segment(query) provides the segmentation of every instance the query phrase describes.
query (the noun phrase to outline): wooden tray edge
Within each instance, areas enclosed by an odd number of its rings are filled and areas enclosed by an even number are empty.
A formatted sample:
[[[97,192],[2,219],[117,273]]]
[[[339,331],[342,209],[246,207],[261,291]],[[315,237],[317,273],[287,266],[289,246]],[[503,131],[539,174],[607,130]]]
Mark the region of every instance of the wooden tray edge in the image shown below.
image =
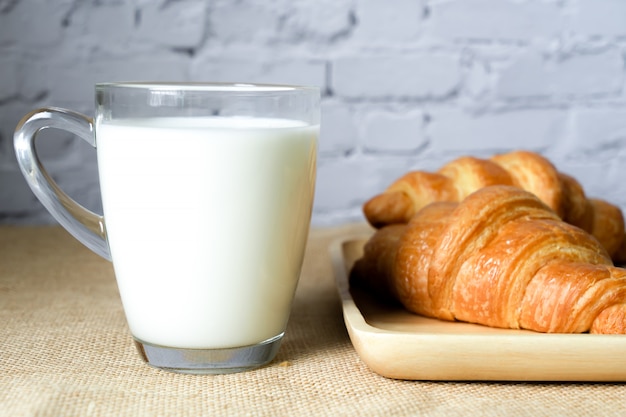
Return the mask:
[[[459,335],[446,333],[445,329],[456,323],[441,322],[441,332],[418,332],[410,334],[386,330],[370,325],[359,308],[358,300],[354,299],[349,286],[349,272],[353,263],[362,252],[362,246],[372,234],[358,234],[334,240],[329,247],[338,292],[342,302],[344,321],[352,343],[358,355],[372,371],[387,378],[413,380],[532,381],[621,382],[626,381],[626,335],[575,335],[545,334],[504,330],[498,332],[491,329],[484,334]]]

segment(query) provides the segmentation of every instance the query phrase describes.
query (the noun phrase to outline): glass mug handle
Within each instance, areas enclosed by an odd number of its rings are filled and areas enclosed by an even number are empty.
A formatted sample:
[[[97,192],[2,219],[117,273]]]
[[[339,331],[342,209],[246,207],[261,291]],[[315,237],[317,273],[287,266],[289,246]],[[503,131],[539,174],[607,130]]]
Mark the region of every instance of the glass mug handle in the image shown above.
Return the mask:
[[[111,260],[103,217],[83,207],[62,191],[46,171],[38,158],[35,146],[35,140],[39,131],[46,128],[54,128],[67,131],[78,136],[95,148],[96,144],[93,120],[81,114],[64,109],[51,107],[33,111],[24,117],[17,125],[14,136],[14,146],[17,160],[23,175],[34,194],[59,223],[73,236],[90,249],[107,260]]]

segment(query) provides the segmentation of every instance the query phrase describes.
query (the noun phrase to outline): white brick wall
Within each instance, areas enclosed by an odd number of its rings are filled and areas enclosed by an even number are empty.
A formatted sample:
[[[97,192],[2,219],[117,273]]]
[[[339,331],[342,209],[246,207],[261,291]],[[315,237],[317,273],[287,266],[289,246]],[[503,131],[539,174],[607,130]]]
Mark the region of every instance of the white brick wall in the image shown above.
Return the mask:
[[[340,97],[348,99],[385,100],[430,99],[435,100],[445,98],[454,94],[459,87],[461,78],[459,57],[455,54],[443,54],[432,52],[412,51],[408,52],[400,51],[386,52],[380,53],[366,53],[356,56],[339,57],[332,61],[331,84],[332,91]]]
[[[518,147],[544,152],[562,170],[578,177],[591,195],[603,196],[626,207],[626,101],[626,0],[187,0],[0,0],[0,222],[38,223],[52,221],[27,188],[16,167],[12,149],[12,131],[22,115],[36,107],[56,104],[91,114],[94,82],[132,79],[271,82],[319,85],[324,93],[314,224],[323,225],[362,219],[360,205],[408,169],[433,169],[461,154],[485,155]],[[100,210],[95,153],[89,146],[64,134],[46,132],[47,140],[40,141],[40,156],[53,176],[68,193],[93,210]]]

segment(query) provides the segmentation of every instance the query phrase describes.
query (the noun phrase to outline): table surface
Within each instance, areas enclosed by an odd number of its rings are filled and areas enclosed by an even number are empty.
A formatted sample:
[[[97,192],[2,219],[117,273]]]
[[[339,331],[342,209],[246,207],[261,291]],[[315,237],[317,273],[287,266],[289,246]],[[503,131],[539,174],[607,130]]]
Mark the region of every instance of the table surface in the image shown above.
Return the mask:
[[[182,375],[157,370],[144,364],[136,352],[126,324],[111,264],[89,251],[59,227],[0,226],[0,363],[3,372],[0,378],[0,416],[202,416],[225,415],[269,416],[288,415],[325,416],[443,416],[466,415],[547,416],[587,416],[626,415],[626,383],[559,383],[423,382],[386,379],[370,371],[354,351],[343,322],[341,306],[335,285],[328,249],[330,243],[364,229],[365,225],[346,225],[341,227],[311,230],[302,274],[285,338],[276,359],[265,367],[248,372],[226,375]]]

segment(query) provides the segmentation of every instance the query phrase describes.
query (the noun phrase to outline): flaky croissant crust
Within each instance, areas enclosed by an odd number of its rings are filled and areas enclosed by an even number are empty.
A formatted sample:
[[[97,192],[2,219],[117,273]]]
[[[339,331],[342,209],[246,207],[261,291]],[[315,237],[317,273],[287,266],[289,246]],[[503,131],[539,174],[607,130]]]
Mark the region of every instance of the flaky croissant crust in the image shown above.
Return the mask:
[[[354,264],[351,283],[390,293],[410,311],[426,316],[447,320],[457,320],[497,327],[561,333],[626,333],[626,270],[614,266],[604,247],[588,233],[561,220],[559,216],[533,194],[512,186],[492,186],[479,189],[459,203],[444,202],[432,203],[418,211],[407,224],[386,226],[378,230],[364,248],[364,256]]]
[[[442,167],[436,172],[413,171],[407,173],[393,183],[382,193],[364,203],[363,210],[366,218],[371,225],[377,228],[390,224],[407,223],[418,210],[433,202],[458,202],[480,188],[495,185],[509,185],[521,188],[534,194],[549,207],[562,219],[594,235],[606,249],[614,261],[621,263],[626,261],[626,240],[624,218],[620,208],[603,200],[586,197],[583,188],[577,180],[566,174],[558,171],[550,161],[537,153],[521,150],[493,156],[488,159],[466,156],[455,159]]]

